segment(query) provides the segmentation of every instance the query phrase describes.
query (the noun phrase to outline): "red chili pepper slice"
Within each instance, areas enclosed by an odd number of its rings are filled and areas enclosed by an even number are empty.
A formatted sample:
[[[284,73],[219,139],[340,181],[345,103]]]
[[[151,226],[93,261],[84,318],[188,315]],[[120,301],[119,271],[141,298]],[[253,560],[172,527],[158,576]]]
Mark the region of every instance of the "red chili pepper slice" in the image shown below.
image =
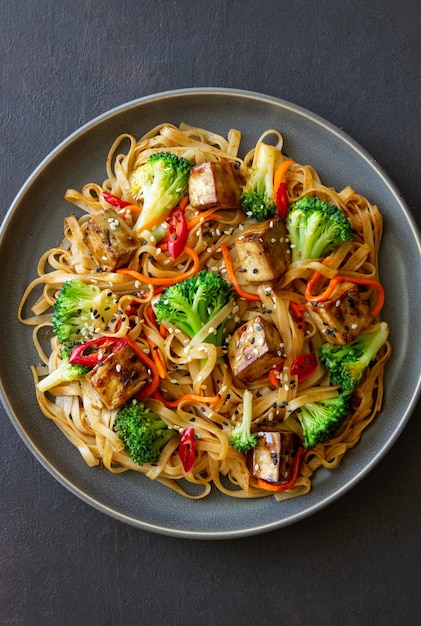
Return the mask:
[[[194,427],[188,427],[183,431],[180,442],[178,451],[183,467],[186,472],[189,472],[193,469],[195,461],[195,446]]]
[[[109,354],[119,352],[127,343],[125,337],[109,337],[103,336],[76,346],[72,350],[69,359],[70,364],[93,367],[104,360]]]
[[[290,301],[289,305],[294,315],[294,316],[299,328],[303,329],[304,318],[304,314],[306,311],[306,307],[293,301]]]
[[[282,384],[280,380],[277,375],[283,367],[284,365],[284,360],[275,367],[270,370],[268,375],[269,383],[276,387],[280,387]]]
[[[297,357],[292,363],[290,370],[291,375],[298,375],[298,382],[301,382],[305,380],[316,370],[317,366],[317,359],[313,353],[309,353],[307,354],[303,354]]]
[[[280,183],[276,191],[276,204],[279,217],[283,220],[285,219],[288,211],[289,205],[286,182],[280,182]]]
[[[118,208],[124,208],[128,206],[130,206],[131,203],[123,200],[120,198],[114,195],[104,191],[102,194],[105,201],[111,205]]]
[[[299,471],[301,466],[302,458],[304,453],[304,449],[301,445],[297,451],[295,459],[293,474],[290,480],[286,483],[281,484],[277,483],[271,483],[263,479],[259,478],[257,480],[258,487],[269,491],[278,492],[284,491],[293,487],[298,477]]]
[[[171,212],[167,220],[168,224],[167,241],[167,249],[168,253],[173,259],[177,259],[183,251],[187,242],[189,231],[183,210],[179,207],[175,207]]]

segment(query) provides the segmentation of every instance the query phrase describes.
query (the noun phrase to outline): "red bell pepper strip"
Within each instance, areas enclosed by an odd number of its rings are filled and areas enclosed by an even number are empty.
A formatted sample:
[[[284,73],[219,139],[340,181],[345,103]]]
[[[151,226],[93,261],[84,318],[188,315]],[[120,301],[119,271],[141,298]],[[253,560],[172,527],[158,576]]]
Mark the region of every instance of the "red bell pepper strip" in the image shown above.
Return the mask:
[[[276,492],[280,492],[284,491],[293,487],[298,477],[299,471],[301,466],[302,458],[304,453],[304,449],[301,445],[297,451],[295,459],[294,468],[293,473],[291,478],[288,482],[284,483],[272,483],[260,478],[257,479],[257,485],[262,489],[269,491]]]
[[[107,192],[103,191],[102,195],[103,195],[104,200],[111,205],[118,208],[124,208],[131,205],[131,203],[123,200],[120,198],[114,195]]]
[[[276,194],[276,204],[279,217],[283,220],[285,219],[288,211],[289,205],[286,182],[282,181],[279,185]]]
[[[298,382],[302,382],[308,378],[313,374],[317,367],[317,359],[313,353],[307,353],[299,356],[292,362],[290,370],[291,375],[298,375]]]
[[[104,360],[109,354],[118,352],[120,350],[127,344],[126,340],[122,337],[111,337],[103,336],[76,346],[71,351],[69,359],[69,363],[73,365],[80,365],[88,367],[93,367]]]
[[[283,368],[284,364],[284,360],[275,367],[270,370],[268,375],[269,383],[273,385],[275,387],[280,387],[282,384],[278,375],[281,369]]]
[[[288,211],[289,205],[286,182],[285,181],[286,173],[290,166],[296,162],[292,159],[287,159],[278,166],[275,172],[274,180],[275,200],[279,217],[284,220]]]
[[[173,259],[177,259],[183,251],[186,245],[189,233],[189,229],[185,218],[184,211],[179,207],[175,207],[171,212],[167,220],[168,224],[167,241],[167,249],[168,253]]]
[[[195,446],[194,427],[188,427],[183,431],[180,442],[178,451],[183,467],[186,472],[189,472],[193,469],[195,461]]]

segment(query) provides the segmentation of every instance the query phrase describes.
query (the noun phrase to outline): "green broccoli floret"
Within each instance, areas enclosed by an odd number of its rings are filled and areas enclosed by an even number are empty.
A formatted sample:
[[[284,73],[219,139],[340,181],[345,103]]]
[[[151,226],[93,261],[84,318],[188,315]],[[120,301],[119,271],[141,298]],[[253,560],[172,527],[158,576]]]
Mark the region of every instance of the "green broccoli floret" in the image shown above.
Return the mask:
[[[166,288],[154,307],[158,323],[167,322],[175,325],[192,338],[227,304],[234,295],[231,285],[218,274],[207,270],[202,270],[196,274],[176,284]],[[223,333],[227,319],[218,326],[215,332],[207,337],[205,341],[218,346],[222,345]]]
[[[118,410],[115,421],[114,429],[118,436],[123,442],[127,453],[135,463],[142,465],[146,463],[154,463],[158,461],[163,449],[167,443],[176,433],[174,430],[170,429],[164,421],[155,413],[141,402],[136,403],[130,402]]]
[[[268,219],[276,214],[277,210],[275,201],[274,184],[275,156],[275,148],[268,144],[261,142],[258,147],[253,164],[249,171],[240,199],[240,204],[247,217],[254,219],[260,222]]]
[[[62,345],[69,341],[81,340],[94,334],[94,328],[107,323],[117,309],[117,302],[115,296],[108,290],[101,290],[97,285],[86,284],[79,279],[73,279],[64,283],[54,304],[54,310],[52,318],[53,330]]]
[[[249,390],[245,390],[243,398],[243,412],[241,421],[235,425],[231,433],[230,444],[240,452],[245,454],[252,448],[256,447],[258,443],[258,439],[256,434],[251,433],[251,425],[253,417],[252,407],[253,397],[253,393]]]
[[[351,412],[350,397],[348,394],[342,394],[337,397],[313,402],[301,406],[295,413],[302,427],[304,439],[303,446],[308,449],[326,441],[335,435]]]
[[[190,171],[193,163],[184,158],[168,152],[159,152],[151,155],[145,163],[137,168],[132,174],[130,180],[132,194],[138,200],[143,201],[142,210],[134,226],[135,230],[141,229],[146,223],[161,217],[164,219],[179,202],[188,185]]]
[[[380,348],[384,345],[387,339],[389,330],[386,322],[382,322],[372,331],[362,333],[352,341],[344,345],[338,345],[326,343],[319,348],[319,356],[320,364],[328,370],[329,377],[331,382],[336,385],[340,385],[344,393],[352,393],[359,384],[366,368],[375,357]]]
[[[352,239],[353,231],[350,223],[343,211],[335,205],[315,197],[305,196],[290,205],[286,220],[286,227],[288,231],[291,247],[291,258],[293,262],[303,259],[317,258],[326,256],[336,247]]]
[[[79,365],[73,365],[68,362],[72,349],[74,346],[78,345],[78,342],[71,342],[62,349],[60,355],[60,363],[57,368],[36,384],[38,390],[44,392],[64,382],[68,382],[79,379],[88,373],[91,368]]]

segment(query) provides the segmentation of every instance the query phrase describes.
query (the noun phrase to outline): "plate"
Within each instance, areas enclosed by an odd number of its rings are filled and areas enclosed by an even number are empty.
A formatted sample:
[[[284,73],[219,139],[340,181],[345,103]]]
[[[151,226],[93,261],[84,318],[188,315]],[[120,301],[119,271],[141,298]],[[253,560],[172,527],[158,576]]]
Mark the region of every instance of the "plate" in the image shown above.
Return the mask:
[[[421,267],[414,267],[414,259],[420,260],[420,241],[410,212],[392,182],[369,154],[343,132],[315,114],[280,99],[252,92],[212,88],[171,91],[145,97],[115,108],[77,130],[48,155],[28,179],[12,204],[2,226],[0,244],[0,268],[13,267],[13,271],[3,273],[3,292],[8,294],[8,320],[0,329],[2,352],[0,369],[2,399],[12,423],[40,463],[61,483],[81,499],[104,513],[144,530],[179,537],[205,539],[231,538],[267,532],[296,522],[327,506],[355,486],[379,461],[393,445],[409,418],[420,390],[420,327],[412,324],[421,317]],[[64,217],[72,212],[71,206],[62,198],[68,187],[79,189],[89,181],[101,182],[106,178],[105,161],[109,148],[120,133],[128,132],[139,137],[161,121],[180,124],[181,120],[225,134],[232,127],[242,131],[241,153],[250,149],[263,131],[269,128],[278,128],[285,137],[285,152],[300,162],[313,164],[324,183],[340,189],[349,184],[377,205],[386,219],[380,261],[381,278],[385,288],[386,303],[381,316],[389,323],[394,353],[386,367],[384,407],[355,448],[348,452],[339,468],[334,471],[318,470],[313,481],[313,489],[308,495],[281,503],[269,498],[254,500],[235,500],[215,491],[205,500],[191,501],[134,472],[115,475],[99,468],[88,468],[77,451],[37,408],[29,364],[39,362],[31,340],[31,328],[22,326],[16,319],[18,304],[28,283],[36,274],[36,265],[41,254],[62,239]],[[411,271],[411,284],[405,280]]]

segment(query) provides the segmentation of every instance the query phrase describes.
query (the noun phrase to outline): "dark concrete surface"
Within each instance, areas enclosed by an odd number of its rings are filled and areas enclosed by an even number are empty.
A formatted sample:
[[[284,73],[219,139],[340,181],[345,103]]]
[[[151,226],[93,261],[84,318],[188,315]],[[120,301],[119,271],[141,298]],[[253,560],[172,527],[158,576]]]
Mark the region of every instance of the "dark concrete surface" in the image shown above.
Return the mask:
[[[420,190],[420,128],[421,6],[418,0],[273,1],[103,0],[3,0],[0,4],[0,208],[3,217],[18,190],[43,157],[80,125],[125,101],[164,90],[189,87],[233,87],[266,93],[308,108],[347,132],[383,166],[406,200],[419,225],[421,221]],[[416,625],[421,619],[420,569],[421,565],[421,417],[419,404],[398,442],[374,470],[348,494],[324,510],[298,524],[264,535],[228,541],[191,541],[150,534],[125,525],[89,507],[53,479],[25,446],[2,408],[0,412],[0,625],[42,626],[111,624],[156,626],[201,624],[306,625]]]

